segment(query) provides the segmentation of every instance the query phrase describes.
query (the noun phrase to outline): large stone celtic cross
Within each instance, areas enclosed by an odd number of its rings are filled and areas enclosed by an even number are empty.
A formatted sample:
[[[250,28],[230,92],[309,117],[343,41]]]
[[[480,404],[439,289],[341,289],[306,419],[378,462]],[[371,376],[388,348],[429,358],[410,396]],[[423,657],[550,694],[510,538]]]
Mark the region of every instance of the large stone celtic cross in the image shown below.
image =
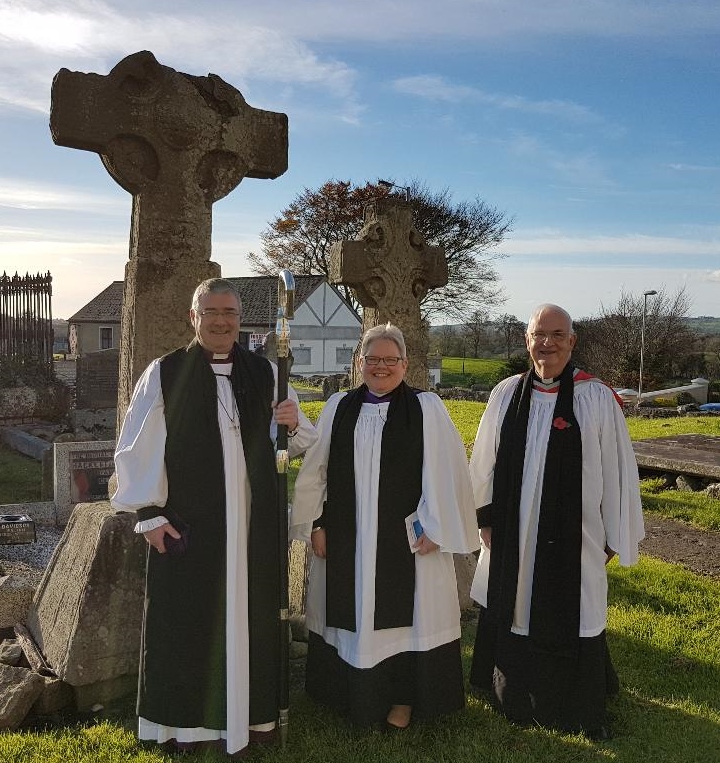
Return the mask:
[[[50,124],[53,140],[59,145],[96,152],[113,179],[133,196],[129,256],[125,274],[121,335],[118,424],[122,422],[135,381],[149,361],[189,340],[187,312],[194,287],[203,279],[220,275],[220,266],[211,262],[212,204],[225,196],[246,177],[273,179],[287,170],[288,128],[286,115],[249,107],[241,93],[215,75],[191,76],[160,64],[149,51],[141,51],[121,60],[107,76],[60,70],[53,80]]]

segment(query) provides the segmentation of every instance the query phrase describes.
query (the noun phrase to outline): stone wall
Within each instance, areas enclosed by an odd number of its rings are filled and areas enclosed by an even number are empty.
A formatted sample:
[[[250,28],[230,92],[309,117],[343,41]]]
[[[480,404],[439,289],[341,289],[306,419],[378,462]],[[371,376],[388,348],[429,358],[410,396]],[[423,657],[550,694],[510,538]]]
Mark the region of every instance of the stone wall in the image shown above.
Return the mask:
[[[109,349],[83,355],[77,358],[76,373],[76,408],[81,409],[88,409],[92,410],[117,407],[119,367],[119,349]]]

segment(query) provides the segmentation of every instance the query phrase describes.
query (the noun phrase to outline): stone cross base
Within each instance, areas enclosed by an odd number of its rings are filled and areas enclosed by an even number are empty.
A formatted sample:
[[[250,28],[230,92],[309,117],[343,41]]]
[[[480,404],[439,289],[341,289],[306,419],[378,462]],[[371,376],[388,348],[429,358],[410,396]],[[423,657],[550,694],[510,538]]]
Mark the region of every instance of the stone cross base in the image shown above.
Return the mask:
[[[135,514],[115,514],[107,501],[77,505],[73,512],[40,584],[27,617],[27,627],[49,666],[63,682],[73,687],[79,710],[87,710],[97,703],[103,704],[135,690],[139,663],[140,640],[144,595],[144,580],[146,545],[143,538],[132,532],[136,519]]]

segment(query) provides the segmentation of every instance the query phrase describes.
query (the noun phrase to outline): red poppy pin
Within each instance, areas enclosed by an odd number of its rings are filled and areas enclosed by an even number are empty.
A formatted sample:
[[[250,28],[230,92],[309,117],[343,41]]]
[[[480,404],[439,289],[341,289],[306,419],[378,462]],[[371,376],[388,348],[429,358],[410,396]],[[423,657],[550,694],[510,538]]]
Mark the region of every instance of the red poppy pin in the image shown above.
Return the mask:
[[[558,416],[553,420],[552,425],[555,428],[561,430],[571,427],[571,424],[562,417]]]

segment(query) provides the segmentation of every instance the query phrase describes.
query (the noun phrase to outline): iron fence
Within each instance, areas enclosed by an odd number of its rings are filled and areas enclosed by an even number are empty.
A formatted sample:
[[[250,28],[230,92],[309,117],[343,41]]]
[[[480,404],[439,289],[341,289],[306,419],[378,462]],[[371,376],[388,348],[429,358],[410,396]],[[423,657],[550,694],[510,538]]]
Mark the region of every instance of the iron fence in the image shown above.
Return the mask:
[[[17,273],[13,276],[9,276],[4,272],[0,278],[0,359],[5,366],[10,366],[16,375],[44,376],[49,379],[53,376],[53,337],[51,304],[52,294],[52,278],[51,273],[21,276]]]

